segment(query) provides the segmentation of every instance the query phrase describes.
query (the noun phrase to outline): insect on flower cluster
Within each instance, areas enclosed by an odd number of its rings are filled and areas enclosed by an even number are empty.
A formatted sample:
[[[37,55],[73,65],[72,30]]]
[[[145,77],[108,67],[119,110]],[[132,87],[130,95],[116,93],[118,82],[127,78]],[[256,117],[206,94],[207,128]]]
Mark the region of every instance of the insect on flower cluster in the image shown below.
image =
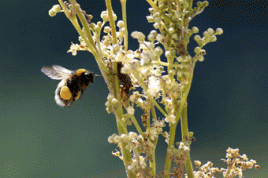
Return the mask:
[[[190,21],[208,6],[208,1],[197,2],[197,7],[192,7],[194,2],[187,0],[145,0],[150,4],[148,22],[153,24],[154,29],[146,36],[141,32],[135,31],[131,33],[131,37],[137,40],[139,44],[139,48],[135,50],[128,49],[128,33],[126,15],[126,0],[120,0],[122,6],[123,20],[118,20],[112,9],[111,0],[106,0],[107,11],[101,12],[102,21],[92,22],[93,16],[83,11],[75,0],[70,0],[70,4],[59,0],[60,5],[55,5],[49,12],[50,16],[55,16],[58,12],[63,12],[73,25],[79,34],[79,44],[72,43],[69,52],[76,56],[78,51],[89,51],[94,57],[110,92],[107,97],[106,108],[107,112],[115,114],[118,132],[109,137],[108,142],[117,144],[120,149],[112,153],[123,161],[128,177],[171,177],[183,177],[184,165],[187,173],[185,177],[193,177],[200,174],[193,171],[190,155],[190,144],[196,139],[188,129],[187,106],[187,99],[192,82],[195,65],[197,61],[204,62],[204,57],[207,53],[204,48],[206,44],[217,41],[216,35],[220,35],[224,32],[220,27],[214,31],[211,27],[203,33],[203,37],[195,35],[193,39],[198,43],[194,50],[195,55],[191,56],[187,48],[189,42],[192,35],[200,31],[197,27],[188,28]],[[82,95],[89,84],[94,82],[95,74],[84,69],[72,71],[59,66],[44,67],[41,71],[51,78],[57,80],[61,80],[55,92],[55,101],[62,106],[69,106]],[[160,136],[164,137],[167,147],[164,171],[156,175],[156,162],[155,151]],[[176,129],[180,122],[182,142],[176,142]],[[138,113],[136,108],[140,108],[142,112],[140,119],[143,125],[140,125],[136,117]],[[128,131],[128,126],[133,124],[138,132]],[[172,161],[178,166],[171,172],[171,165]],[[167,126],[168,131],[163,130]]]

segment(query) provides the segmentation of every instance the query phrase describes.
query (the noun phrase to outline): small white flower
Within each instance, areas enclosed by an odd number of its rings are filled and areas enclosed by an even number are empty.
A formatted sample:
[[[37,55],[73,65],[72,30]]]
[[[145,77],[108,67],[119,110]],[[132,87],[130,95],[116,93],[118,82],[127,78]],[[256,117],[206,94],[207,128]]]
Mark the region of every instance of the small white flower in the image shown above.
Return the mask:
[[[108,26],[105,26],[103,32],[106,33],[110,33],[112,29]]]
[[[146,75],[150,72],[147,68],[143,68],[140,72],[141,75],[144,76],[148,76]]]
[[[114,135],[114,143],[119,143],[121,141],[120,136],[116,135],[115,137]]]
[[[220,28],[217,28],[216,30],[216,34],[221,35],[223,32],[224,31]]]
[[[172,100],[172,99],[167,98],[163,101],[165,105],[166,105],[170,108],[172,108],[173,105]]]
[[[73,44],[73,42],[70,48],[67,52],[67,53],[70,52],[71,52],[73,56],[77,55],[77,51],[79,51],[80,47],[78,44]]]
[[[113,14],[113,18],[115,22],[117,20],[117,16],[114,12]]]
[[[172,114],[170,115],[168,115],[165,119],[166,122],[171,124],[175,124],[176,122],[176,117]]]
[[[158,94],[161,89],[160,86],[160,82],[158,78],[154,76],[150,76],[149,78],[148,91],[149,94],[154,97]]]
[[[157,34],[156,39],[157,41],[161,42],[162,41],[164,37],[160,34]]]
[[[127,53],[126,58],[127,62],[131,62],[134,58],[134,56],[133,51],[130,51],[130,49]]]
[[[110,143],[114,143],[114,136],[110,136],[109,138],[108,136],[108,142]]]
[[[121,20],[120,19],[117,23],[117,25],[119,28],[123,28],[124,26],[124,22]]]
[[[131,36],[136,39],[138,39],[139,43],[142,43],[145,39],[145,35],[143,33],[136,31],[135,31],[131,33]]]
[[[141,98],[138,98],[136,102],[138,106],[142,106],[144,102]]]
[[[123,140],[125,140],[127,137],[127,135],[125,134],[121,134],[120,138]]]
[[[104,21],[108,21],[109,20],[108,11],[102,11],[101,13],[101,17]]]
[[[161,47],[156,47],[154,50],[154,54],[158,56],[161,56],[163,53],[163,51]]]
[[[129,133],[129,137],[132,139],[134,139],[138,136],[137,133],[130,131]]]
[[[143,66],[149,64],[151,60],[151,56],[150,58],[151,54],[151,52],[147,51],[143,51],[141,55],[141,66]]]
[[[140,44],[140,49],[143,49],[145,51],[153,51],[154,47],[154,44],[151,42],[147,42],[145,41],[144,43]]]
[[[127,110],[128,114],[133,115],[134,115],[135,110],[134,109],[133,107],[128,107]]]

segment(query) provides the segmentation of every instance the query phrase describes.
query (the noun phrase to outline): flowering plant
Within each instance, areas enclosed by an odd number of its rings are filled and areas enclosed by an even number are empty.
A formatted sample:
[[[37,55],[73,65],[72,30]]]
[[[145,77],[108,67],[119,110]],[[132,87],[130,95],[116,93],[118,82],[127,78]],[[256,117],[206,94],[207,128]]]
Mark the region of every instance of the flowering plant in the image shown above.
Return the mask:
[[[212,177],[216,173],[222,173],[224,177],[242,176],[242,171],[247,168],[258,167],[253,159],[249,161],[245,155],[240,156],[237,149],[228,148],[226,157],[227,169],[213,168],[211,161],[201,167],[201,162],[195,160],[195,165],[199,168],[198,172],[193,171],[190,155],[190,143],[195,140],[193,133],[188,131],[187,106],[187,99],[192,82],[195,65],[197,61],[203,62],[205,53],[204,46],[209,43],[217,40],[216,35],[221,35],[224,31],[218,27],[215,32],[211,27],[203,33],[203,37],[195,34],[194,39],[198,45],[194,50],[195,55],[191,56],[187,50],[190,37],[200,30],[196,27],[189,28],[190,21],[208,6],[208,1],[198,2],[196,7],[192,8],[192,0],[145,0],[152,6],[149,10],[150,14],[147,18],[148,22],[153,24],[154,28],[147,37],[141,32],[133,31],[130,36],[138,40],[139,49],[135,50],[128,49],[128,34],[126,14],[126,0],[120,0],[122,8],[123,19],[118,21],[112,9],[111,0],[106,0],[107,10],[101,13],[102,21],[95,23],[91,21],[93,16],[83,11],[75,0],[69,0],[69,3],[59,0],[59,5],[54,5],[49,12],[49,16],[54,16],[59,12],[64,12],[79,34],[80,44],[72,44],[69,51],[74,55],[79,51],[88,51],[93,54],[110,92],[107,98],[106,111],[115,115],[119,134],[114,134],[108,138],[108,142],[117,144],[120,150],[112,153],[123,161],[128,177],[184,177],[184,164],[186,169],[185,177]],[[164,137],[167,144],[167,150],[164,170],[157,175],[156,168],[155,150],[160,134]],[[135,113],[137,106],[145,113],[141,116],[142,126],[138,124]],[[180,122],[181,128],[181,135],[182,141],[175,143],[176,128]],[[128,131],[128,125],[134,124],[137,132]],[[171,172],[171,164],[173,160],[177,166]],[[156,114],[156,109],[164,116],[163,120]],[[170,132],[164,132],[162,127],[168,127]],[[101,38],[102,31],[104,34]],[[109,21],[109,25],[105,24]]]

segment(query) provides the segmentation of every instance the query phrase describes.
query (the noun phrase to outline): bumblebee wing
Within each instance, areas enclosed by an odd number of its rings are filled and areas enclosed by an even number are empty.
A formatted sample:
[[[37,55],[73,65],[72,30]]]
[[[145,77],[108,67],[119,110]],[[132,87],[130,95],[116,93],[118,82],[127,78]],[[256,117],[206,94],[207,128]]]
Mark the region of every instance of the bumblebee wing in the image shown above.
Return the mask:
[[[63,67],[56,65],[51,66],[53,67],[43,67],[41,70],[43,73],[52,79],[57,80],[61,80],[68,77],[73,74],[73,71],[67,69]]]

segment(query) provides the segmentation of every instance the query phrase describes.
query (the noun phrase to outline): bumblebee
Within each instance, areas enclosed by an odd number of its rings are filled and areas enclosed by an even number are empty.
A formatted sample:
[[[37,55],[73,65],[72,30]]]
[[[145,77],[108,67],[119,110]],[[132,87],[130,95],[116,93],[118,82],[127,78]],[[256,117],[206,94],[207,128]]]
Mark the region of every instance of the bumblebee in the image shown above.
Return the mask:
[[[72,71],[65,68],[57,65],[53,65],[52,67],[44,67],[40,70],[49,77],[54,80],[61,80],[61,81],[58,85],[55,91],[55,100],[58,105],[66,107],[69,106],[76,100],[80,97],[80,100],[82,97],[84,92],[89,84],[90,83],[94,84],[94,80],[95,74],[85,69],[79,69],[75,71]]]

